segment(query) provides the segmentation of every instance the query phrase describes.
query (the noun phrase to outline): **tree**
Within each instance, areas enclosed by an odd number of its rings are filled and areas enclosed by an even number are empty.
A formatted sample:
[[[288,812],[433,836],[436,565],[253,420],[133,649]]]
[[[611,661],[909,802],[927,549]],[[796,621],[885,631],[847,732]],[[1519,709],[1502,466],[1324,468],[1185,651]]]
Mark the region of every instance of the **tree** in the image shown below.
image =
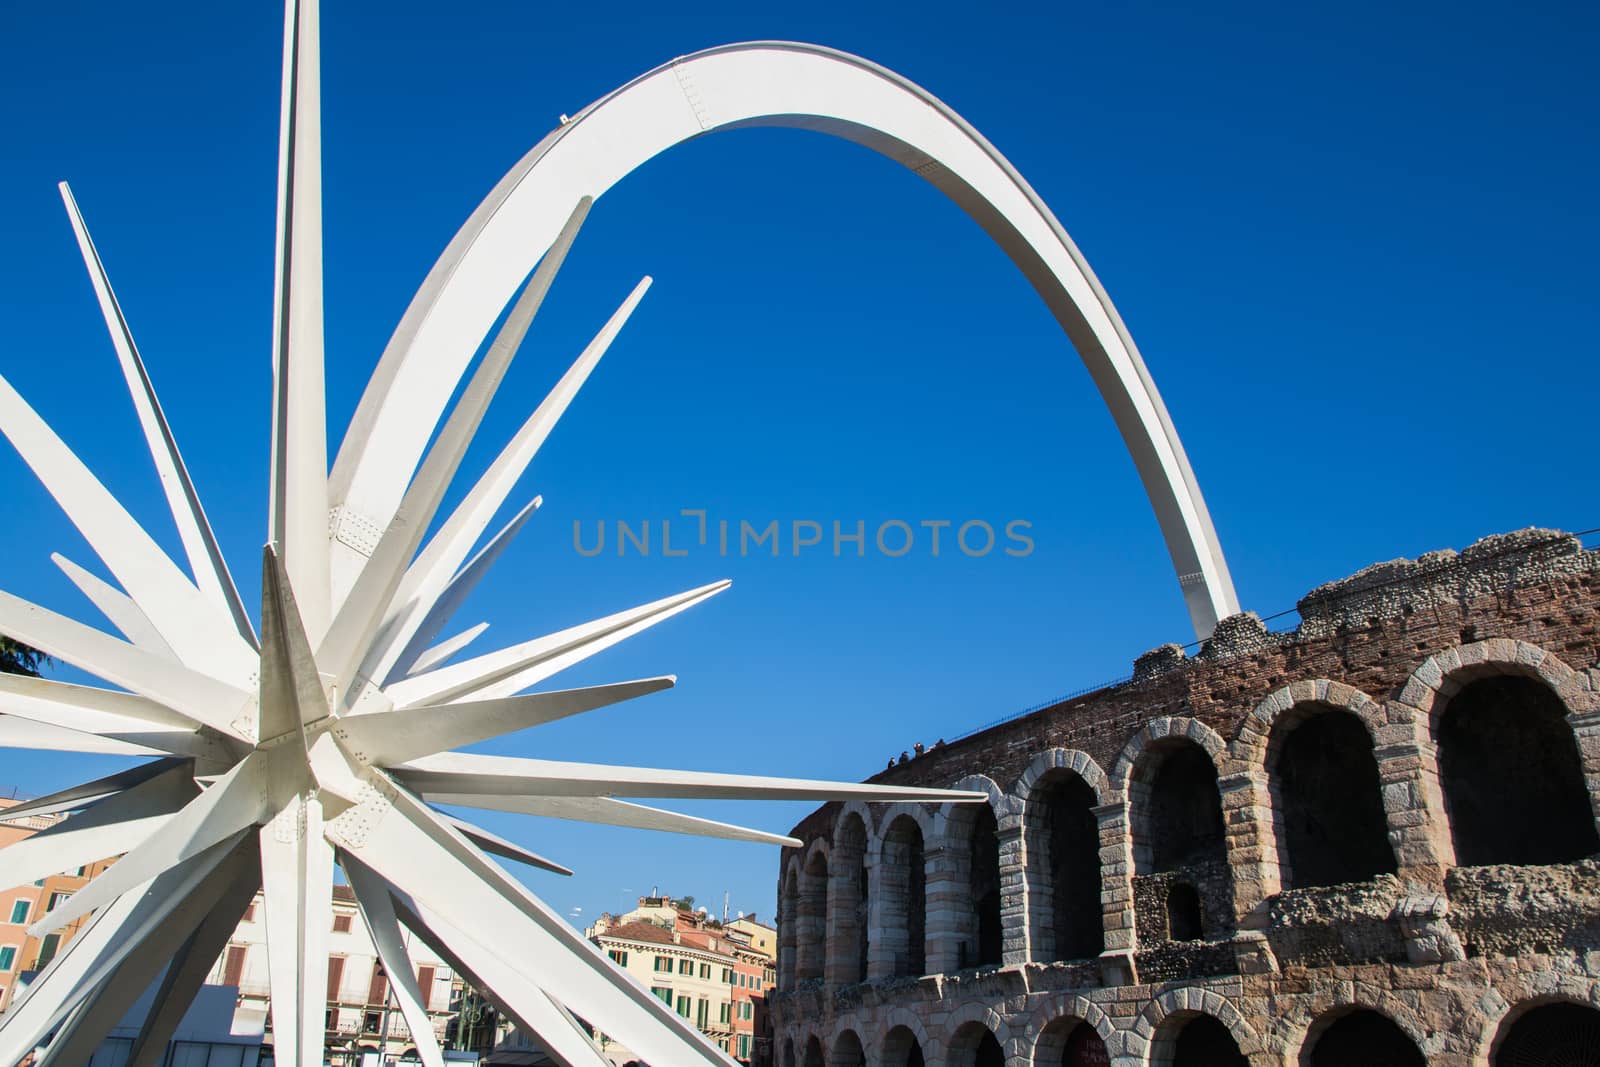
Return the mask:
[[[36,649],[0,635],[0,672],[38,677],[40,673],[40,666],[50,662],[48,657]]]

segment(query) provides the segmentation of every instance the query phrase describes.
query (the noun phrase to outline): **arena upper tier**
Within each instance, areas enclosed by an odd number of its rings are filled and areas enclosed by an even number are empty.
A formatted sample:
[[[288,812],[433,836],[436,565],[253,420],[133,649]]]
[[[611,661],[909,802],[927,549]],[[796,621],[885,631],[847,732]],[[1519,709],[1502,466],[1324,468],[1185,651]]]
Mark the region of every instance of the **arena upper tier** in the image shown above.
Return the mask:
[[[1465,550],[1378,565],[1307,594],[1295,632],[1274,635],[1249,613],[1224,620],[1194,658],[1169,645],[1138,658],[1132,680],[1028,714],[891,767],[872,780],[985,790],[989,805],[825,805],[801,822],[780,864],[779,992],[772,1000],[778,1067],[1016,1067],[1304,1065],[1600,1065],[1600,553],[1557,531],[1531,530],[1484,539]]]

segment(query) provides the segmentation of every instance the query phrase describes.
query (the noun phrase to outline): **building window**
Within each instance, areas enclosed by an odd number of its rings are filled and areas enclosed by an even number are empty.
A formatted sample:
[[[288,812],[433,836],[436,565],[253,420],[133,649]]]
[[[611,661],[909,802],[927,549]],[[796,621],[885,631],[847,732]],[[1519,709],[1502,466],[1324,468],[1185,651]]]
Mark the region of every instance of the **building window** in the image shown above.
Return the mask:
[[[10,922],[14,924],[26,924],[29,910],[29,902],[25,900],[18,900],[13,903],[10,919]]]
[[[686,1019],[690,1017],[692,998],[686,995],[680,995],[677,999],[676,1010],[678,1014]]]
[[[699,966],[699,977],[703,980],[709,980],[711,976],[711,965],[702,962]]]
[[[42,969],[51,961],[56,953],[60,943],[60,934],[53,933],[47,935],[43,940],[38,958],[34,969]]]
[[[738,1057],[741,1059],[749,1059],[751,1039],[750,1035],[746,1034],[741,1034],[738,1038]]]
[[[242,920],[244,922],[253,922],[255,919],[255,903],[253,902],[246,907]]]
[[[223,979],[223,984],[236,987],[240,984],[243,974],[247,948],[239,945],[231,945],[226,949]],[[336,990],[329,989],[330,995],[336,995]]]
[[[334,933],[347,933],[351,932],[352,924],[352,916],[345,914],[333,916],[333,924],[332,929]]]
[[[745,1020],[751,1020],[753,1017],[753,1001],[745,1000],[740,1004],[741,1014],[741,1018]]]
[[[654,959],[654,971],[670,973],[672,969],[672,961],[667,957],[657,955]]]
[[[0,948],[0,971],[8,971],[12,970],[16,953],[16,946],[5,946]]]
[[[727,984],[732,984],[733,980],[733,971],[729,968],[722,968],[722,981]]]
[[[67,901],[73,895],[69,892],[52,892],[48,899],[46,910],[48,912],[52,911],[61,904]]]
[[[616,949],[610,949],[607,953],[612,960],[620,966],[625,967],[628,965],[628,951]]]
[[[690,976],[694,976],[694,961],[687,959],[681,959],[678,963],[678,973],[681,975]]]
[[[369,1034],[378,1033],[382,1025],[382,1013],[377,1011],[368,1011],[364,1013],[363,1024],[363,1032]]]
[[[436,969],[431,966],[421,966],[418,970],[417,980],[421,1007],[425,1010],[429,1010],[432,997],[435,980]]]
[[[719,1022],[727,1024],[730,1020],[730,1006],[728,1002],[724,1002],[719,1005]]]
[[[709,1006],[709,1002],[704,999],[700,999],[697,1006],[696,1021],[697,1027],[703,1030],[707,1027],[709,1014],[708,1010]]]
[[[652,987],[651,993],[664,1003],[670,1006],[672,1003],[672,992],[670,988],[656,987]]]
[[[85,877],[88,869],[86,865],[78,867],[76,874],[77,877]]]

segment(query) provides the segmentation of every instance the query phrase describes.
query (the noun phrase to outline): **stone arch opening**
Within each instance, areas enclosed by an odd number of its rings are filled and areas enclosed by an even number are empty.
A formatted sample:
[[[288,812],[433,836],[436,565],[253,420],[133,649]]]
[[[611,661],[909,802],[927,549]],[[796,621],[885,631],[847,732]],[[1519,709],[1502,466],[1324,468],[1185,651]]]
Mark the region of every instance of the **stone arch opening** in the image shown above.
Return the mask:
[[[858,1035],[852,1030],[846,1029],[836,1037],[828,1059],[827,1067],[866,1067],[866,1059],[864,1049]]]
[[[1166,1020],[1152,1047],[1151,1064],[1155,1067],[1248,1067],[1248,1062],[1227,1026],[1212,1016],[1194,1013],[1186,1013]]]
[[[1096,958],[1104,948],[1099,829],[1095,810],[1098,801],[1091,787],[1075,773],[1055,769],[1041,778],[1030,793],[1025,818],[1029,827],[1027,869],[1030,909],[1035,913],[1034,958],[1040,961]]]
[[[783,1043],[781,1057],[781,1061],[782,1067],[797,1067],[795,1047],[793,1038],[786,1038]]]
[[[1174,941],[1190,941],[1201,940],[1204,935],[1204,924],[1199,894],[1193,886],[1182,882],[1169,884],[1166,901],[1166,930],[1168,939]]]
[[[947,1061],[948,1067],[1005,1067],[1005,1051],[993,1032],[980,1022],[968,1022],[959,1028],[952,1037]]]
[[[799,898],[798,862],[794,861],[788,866],[779,895],[779,929],[778,938],[779,978],[781,986],[786,989],[793,989],[796,978],[796,914]]]
[[[1536,1006],[1518,1015],[1504,1034],[1490,1058],[1491,1067],[1595,1067],[1600,1064],[1600,1010],[1588,1005],[1564,1002]]]
[[[1301,1062],[1306,1067],[1343,1067],[1354,1064],[1363,1067],[1426,1067],[1426,1060],[1410,1036],[1388,1017],[1371,1009],[1356,1009],[1340,1015],[1323,1028],[1314,1028],[1306,1043],[1306,1051],[1302,1053]]]
[[[879,886],[882,920],[880,941],[886,965],[883,973],[890,976],[920,976],[926,973],[926,875],[925,842],[921,828],[914,817],[903,813],[891,821],[884,834],[881,851]]]
[[[904,1025],[899,1025],[891,1029],[884,1038],[882,1057],[882,1067],[926,1067],[919,1041],[913,1031]]]
[[[796,953],[795,977],[797,981],[817,980],[823,977],[825,959],[828,875],[828,858],[826,852],[819,848],[810,853],[800,873],[795,929]]]
[[[803,1067],[828,1067],[825,1058],[821,1041],[817,1036],[812,1035],[806,1043],[803,1061]]]
[[[1503,675],[1470,681],[1449,699],[1435,726],[1441,783],[1458,865],[1567,863],[1600,852],[1600,846],[1574,735],[1566,720],[1567,708],[1546,685],[1519,675]]]
[[[973,934],[970,949],[964,948],[961,966],[982,966],[997,965],[1002,962],[1003,940],[998,824],[995,814],[989,804],[976,805],[967,838],[969,855],[969,872],[968,887],[971,901]]]
[[[1189,739],[1170,739],[1144,752],[1129,785],[1135,863],[1134,900],[1138,939],[1145,944],[1167,940],[1169,897],[1175,886],[1189,886],[1199,897],[1202,938],[1214,939],[1230,932],[1233,926],[1232,877],[1226,853],[1223,819],[1216,767],[1206,750]]]
[[[1281,717],[1274,726],[1267,756],[1282,885],[1287,889],[1361,882],[1396,870],[1383,807],[1379,774],[1371,737],[1363,721],[1344,710],[1321,708]]]
[[[832,984],[855,984],[866,980],[869,949],[869,881],[865,858],[867,843],[866,825],[860,814],[850,811],[842,819],[835,842],[832,859],[833,883],[829,888],[827,977]]]
[[[1063,1016],[1051,1021],[1041,1033],[1035,1046],[1032,1063],[1033,1067],[1109,1067],[1110,1061],[1108,1049],[1096,1029],[1085,1021],[1073,1016]]]

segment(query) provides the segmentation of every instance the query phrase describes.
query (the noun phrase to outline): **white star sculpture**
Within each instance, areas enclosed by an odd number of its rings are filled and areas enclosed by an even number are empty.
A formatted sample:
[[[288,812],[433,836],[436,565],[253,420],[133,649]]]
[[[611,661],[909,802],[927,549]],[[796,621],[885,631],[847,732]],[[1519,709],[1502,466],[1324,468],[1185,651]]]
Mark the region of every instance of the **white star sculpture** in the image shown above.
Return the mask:
[[[0,674],[0,744],[159,756],[132,769],[10,809],[6,816],[74,812],[52,828],[4,849],[0,880],[15,886],[116,853],[122,859],[29,928],[36,937],[92,914],[0,1021],[0,1063],[14,1063],[55,1032],[39,1067],[78,1067],[152,982],[161,986],[131,1054],[130,1067],[157,1067],[177,1024],[256,892],[264,891],[275,1053],[279,1067],[322,1064],[331,878],[337,861],[353,889],[424,1064],[443,1064],[401,936],[402,923],[570,1065],[605,1065],[579,1018],[660,1066],[732,1062],[684,1020],[615,966],[486,854],[569,874],[566,869],[432,807],[456,805],[793,846],[792,838],[637,805],[618,797],[761,799],[980,800],[979,794],[479,756],[449,750],[670,687],[672,676],[526,695],[527,688],[727,588],[722,581],[474,658],[450,662],[483,626],[438,641],[444,625],[539,504],[537,497],[471,554],[524,470],[645,291],[643,280],[426,544],[424,540],[468,445],[590,205],[585,198],[535,271],[411,479],[395,518],[382,528],[330,510],[323,389],[319,87],[316,0],[288,0],[279,195],[270,535],[264,554],[259,640],[230,575],[93,244],[67,186],[63,196],[188,560],[185,573],[4,379],[0,379],[0,427],[101,559],[120,589],[58,555],[52,557],[126,640],[0,592],[0,631],[117,686],[113,690]]]

